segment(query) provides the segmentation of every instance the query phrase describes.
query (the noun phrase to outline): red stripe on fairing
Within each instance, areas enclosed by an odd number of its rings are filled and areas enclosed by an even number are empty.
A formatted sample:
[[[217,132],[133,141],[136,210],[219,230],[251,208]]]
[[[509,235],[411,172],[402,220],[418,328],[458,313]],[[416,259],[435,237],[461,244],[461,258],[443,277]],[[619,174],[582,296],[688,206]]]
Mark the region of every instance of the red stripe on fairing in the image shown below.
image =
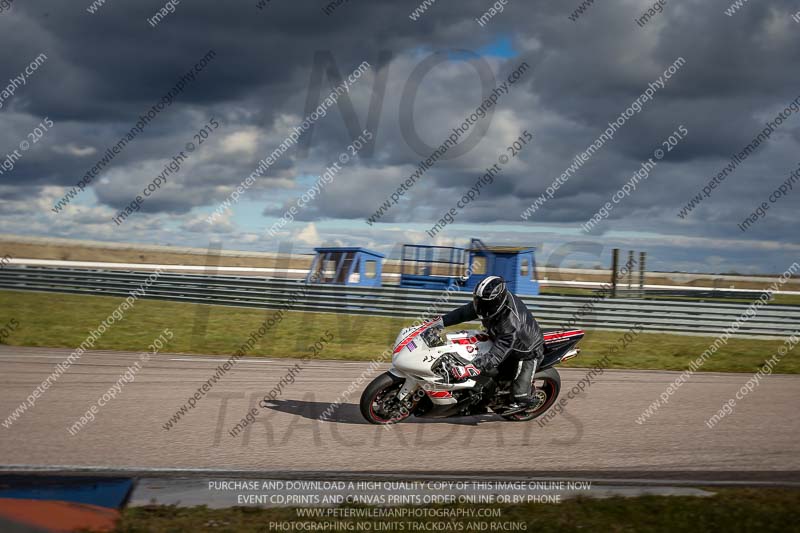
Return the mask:
[[[581,335],[585,335],[583,330],[571,330],[564,332],[557,332],[546,334],[544,336],[544,340],[547,341],[570,338]]]
[[[420,326],[417,330],[413,331],[410,335],[402,340],[397,346],[393,352],[393,354],[398,353],[402,349],[415,337],[424,330],[435,321],[431,321]]]
[[[452,394],[448,391],[426,391],[428,396],[435,398],[448,398],[452,397]]]

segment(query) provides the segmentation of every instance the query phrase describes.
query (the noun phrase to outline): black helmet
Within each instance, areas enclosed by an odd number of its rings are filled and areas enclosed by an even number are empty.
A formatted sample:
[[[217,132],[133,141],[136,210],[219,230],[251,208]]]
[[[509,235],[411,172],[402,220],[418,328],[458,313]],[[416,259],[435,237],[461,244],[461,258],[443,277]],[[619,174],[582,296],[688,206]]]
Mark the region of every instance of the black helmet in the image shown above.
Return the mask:
[[[502,308],[506,302],[508,295],[506,284],[502,277],[496,276],[488,276],[481,281],[475,288],[473,295],[473,305],[478,316],[482,319],[490,318],[498,313]]]

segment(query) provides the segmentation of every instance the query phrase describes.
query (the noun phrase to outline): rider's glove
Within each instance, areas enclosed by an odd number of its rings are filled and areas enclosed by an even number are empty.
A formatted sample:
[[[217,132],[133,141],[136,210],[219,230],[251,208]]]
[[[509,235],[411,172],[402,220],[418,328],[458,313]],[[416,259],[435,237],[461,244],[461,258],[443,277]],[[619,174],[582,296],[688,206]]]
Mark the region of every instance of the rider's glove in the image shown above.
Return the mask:
[[[473,365],[469,364],[464,366],[456,366],[452,367],[451,372],[452,376],[457,380],[478,376],[480,374],[480,370]]]
[[[474,366],[478,368],[478,369],[485,370],[488,365],[486,360],[485,362],[485,358],[480,355],[477,355],[477,356],[473,358],[472,362]]]
[[[489,376],[496,376],[498,372],[497,371],[496,367],[494,367],[486,357],[478,356],[472,360],[473,365],[478,369],[480,373]]]

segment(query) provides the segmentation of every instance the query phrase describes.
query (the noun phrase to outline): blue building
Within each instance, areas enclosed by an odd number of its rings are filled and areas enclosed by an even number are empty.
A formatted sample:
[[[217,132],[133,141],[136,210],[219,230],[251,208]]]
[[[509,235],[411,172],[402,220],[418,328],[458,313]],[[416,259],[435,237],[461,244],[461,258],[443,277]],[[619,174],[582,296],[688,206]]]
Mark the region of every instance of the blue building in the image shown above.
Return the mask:
[[[400,287],[434,290],[444,290],[455,287],[460,291],[464,281],[462,278],[466,268],[464,260],[465,250],[461,248],[441,246],[404,244],[402,249],[401,262],[401,274]]]
[[[382,264],[385,255],[364,248],[356,247],[319,247],[314,249],[316,253],[306,278],[306,283],[315,283],[349,285],[353,286],[376,287],[381,286]]]
[[[470,275],[465,282],[463,290],[472,291],[487,275],[496,275],[505,278],[509,291],[519,295],[538,295],[540,291],[537,279],[535,256],[535,247],[522,247],[500,246],[488,247],[479,239],[472,239],[468,249],[469,257],[469,269]]]
[[[471,239],[469,249],[428,245],[404,245],[401,260],[401,276],[400,285],[404,287],[434,290],[443,290],[454,288],[465,291],[472,291],[482,279],[490,275],[498,275],[506,280],[509,290],[516,294],[525,295],[539,295],[539,287],[536,270],[534,247],[487,246],[479,239]]]

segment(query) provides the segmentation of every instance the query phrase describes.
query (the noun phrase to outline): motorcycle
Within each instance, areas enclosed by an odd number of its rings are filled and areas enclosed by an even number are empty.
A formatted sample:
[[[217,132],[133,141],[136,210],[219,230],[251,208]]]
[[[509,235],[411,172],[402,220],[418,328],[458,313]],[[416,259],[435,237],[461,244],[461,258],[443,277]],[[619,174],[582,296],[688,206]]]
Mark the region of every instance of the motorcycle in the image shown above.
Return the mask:
[[[553,405],[560,391],[561,381],[555,365],[577,356],[581,350],[575,346],[584,336],[584,330],[544,330],[544,356],[532,379],[532,397],[534,404],[526,410],[511,412],[511,384],[517,372],[517,364],[513,361],[504,361],[492,377],[480,376],[480,372],[472,363],[478,356],[487,353],[494,343],[485,333],[478,330],[466,330],[443,334],[443,330],[431,321],[416,327],[403,328],[398,336],[393,347],[392,368],[372,381],[362,393],[360,404],[361,415],[370,423],[383,425],[401,422],[413,415],[417,417],[442,418],[483,414],[491,411],[508,420],[529,421],[541,416]],[[456,380],[452,371],[457,366],[467,370],[468,376]]]

